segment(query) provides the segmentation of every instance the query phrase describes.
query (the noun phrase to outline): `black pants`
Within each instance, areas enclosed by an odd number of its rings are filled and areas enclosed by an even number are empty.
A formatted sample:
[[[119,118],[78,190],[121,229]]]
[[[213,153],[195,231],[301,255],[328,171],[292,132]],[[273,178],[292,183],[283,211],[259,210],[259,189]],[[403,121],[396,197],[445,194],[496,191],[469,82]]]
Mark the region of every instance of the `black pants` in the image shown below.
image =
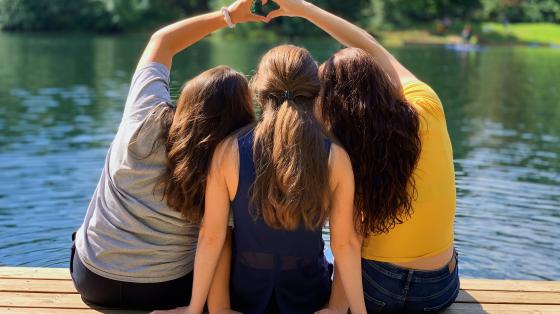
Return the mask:
[[[71,276],[77,290],[84,301],[89,304],[106,308],[110,308],[144,310],[156,310],[171,309],[188,305],[191,297],[193,276],[192,272],[185,276],[175,280],[157,283],[141,283],[123,282],[110,279],[100,276],[92,272],[84,266],[73,245],[71,254],[70,267]]]

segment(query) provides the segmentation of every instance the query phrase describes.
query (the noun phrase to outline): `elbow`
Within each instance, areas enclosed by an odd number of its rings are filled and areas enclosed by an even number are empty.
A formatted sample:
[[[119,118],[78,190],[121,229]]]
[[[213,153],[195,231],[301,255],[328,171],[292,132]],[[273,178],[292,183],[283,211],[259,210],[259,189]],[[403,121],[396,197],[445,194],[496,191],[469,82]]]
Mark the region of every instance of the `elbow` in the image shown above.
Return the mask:
[[[165,36],[164,32],[160,29],[152,34],[150,38],[150,43],[157,43],[162,44],[160,43],[164,42]]]
[[[226,239],[226,232],[216,231],[209,231],[201,230],[199,235],[198,244],[200,246],[223,246],[224,243]]]
[[[153,50],[151,51],[156,51],[163,55],[167,55],[174,56],[175,54],[175,50],[171,45],[172,41],[170,40],[168,35],[165,31],[159,30],[151,35],[147,48]]]
[[[336,256],[342,256],[348,254],[348,253],[359,254],[361,255],[361,244],[362,246],[361,240],[357,237],[353,237],[347,239],[343,241],[331,241],[331,249],[336,261]]]

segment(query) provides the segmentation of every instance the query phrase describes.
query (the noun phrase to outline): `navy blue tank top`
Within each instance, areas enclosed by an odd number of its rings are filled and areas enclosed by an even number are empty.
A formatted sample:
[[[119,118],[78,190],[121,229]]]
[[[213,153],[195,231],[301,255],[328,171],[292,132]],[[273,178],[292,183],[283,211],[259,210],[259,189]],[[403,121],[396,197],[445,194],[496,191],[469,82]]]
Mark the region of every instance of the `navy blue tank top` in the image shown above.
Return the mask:
[[[239,157],[239,181],[236,196],[232,203],[232,208],[235,226],[233,233],[233,250],[231,276],[231,292],[232,308],[246,314],[264,314],[271,302],[275,303],[281,313],[314,313],[327,304],[330,294],[332,269],[324,257],[324,243],[321,229],[314,231],[307,230],[302,224],[298,229],[291,231],[273,229],[267,225],[261,217],[255,220],[251,212],[250,189],[255,180],[253,157],[254,128],[244,132],[238,137]],[[330,141],[325,144],[330,150]]]

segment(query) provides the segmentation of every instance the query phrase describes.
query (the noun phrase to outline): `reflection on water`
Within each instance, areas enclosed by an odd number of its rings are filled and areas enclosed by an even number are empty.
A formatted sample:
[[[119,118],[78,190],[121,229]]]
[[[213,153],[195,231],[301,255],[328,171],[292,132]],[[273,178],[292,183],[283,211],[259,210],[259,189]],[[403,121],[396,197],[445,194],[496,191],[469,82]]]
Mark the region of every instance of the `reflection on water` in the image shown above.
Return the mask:
[[[560,72],[560,50],[533,48],[492,48],[476,53],[457,53],[440,48],[414,47],[393,50],[403,62],[438,91],[444,103],[454,148],[458,192],[456,239],[461,258],[461,274],[468,277],[527,279],[560,279],[560,122],[560,91],[555,83]],[[2,35],[0,42],[0,102],[0,265],[66,266],[71,232],[79,226],[98,178],[107,148],[118,125],[132,72],[146,38],[142,35],[117,37]],[[185,80],[212,66],[226,63],[250,75],[259,57],[271,44],[211,40],[200,43],[176,58],[172,75],[172,91],[174,98]],[[321,62],[340,46],[328,39],[314,39],[298,43],[307,47]]]

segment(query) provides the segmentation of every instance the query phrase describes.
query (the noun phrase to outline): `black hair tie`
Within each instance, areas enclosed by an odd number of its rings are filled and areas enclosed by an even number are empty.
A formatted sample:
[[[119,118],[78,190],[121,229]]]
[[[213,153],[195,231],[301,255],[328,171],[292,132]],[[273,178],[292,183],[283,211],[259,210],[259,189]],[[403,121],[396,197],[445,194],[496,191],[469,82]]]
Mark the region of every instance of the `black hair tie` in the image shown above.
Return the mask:
[[[294,96],[293,92],[289,91],[290,90],[286,90],[282,93],[282,97],[283,101],[292,101],[294,100]]]

